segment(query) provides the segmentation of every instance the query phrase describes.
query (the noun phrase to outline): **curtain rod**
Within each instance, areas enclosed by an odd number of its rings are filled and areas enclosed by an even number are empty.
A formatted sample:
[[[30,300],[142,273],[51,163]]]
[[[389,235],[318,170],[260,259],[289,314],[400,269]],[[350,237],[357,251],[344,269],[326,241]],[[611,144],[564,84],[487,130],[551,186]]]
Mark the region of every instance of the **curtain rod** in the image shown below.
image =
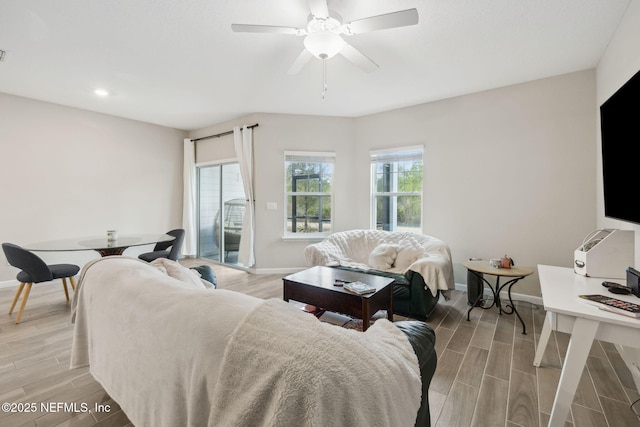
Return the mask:
[[[223,132],[218,134],[212,135],[207,136],[194,139],[191,140],[195,142],[202,140],[214,138],[218,138],[222,136],[233,134],[233,130],[225,132]],[[246,126],[248,128],[254,128],[259,126],[259,124],[255,123],[257,124]]]

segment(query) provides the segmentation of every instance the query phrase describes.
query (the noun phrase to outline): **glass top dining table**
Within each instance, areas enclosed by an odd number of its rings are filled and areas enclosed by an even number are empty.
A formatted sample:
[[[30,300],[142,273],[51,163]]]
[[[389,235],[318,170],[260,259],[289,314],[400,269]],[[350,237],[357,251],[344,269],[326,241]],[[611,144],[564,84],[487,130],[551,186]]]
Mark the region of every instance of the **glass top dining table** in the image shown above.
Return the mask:
[[[116,240],[111,240],[106,236],[100,237],[96,236],[92,237],[76,238],[44,241],[29,244],[21,246],[25,249],[36,252],[80,251],[93,250],[98,252],[103,257],[113,255],[121,255],[128,247],[153,244],[170,241],[176,237],[166,234],[132,234],[130,235],[119,235]]]

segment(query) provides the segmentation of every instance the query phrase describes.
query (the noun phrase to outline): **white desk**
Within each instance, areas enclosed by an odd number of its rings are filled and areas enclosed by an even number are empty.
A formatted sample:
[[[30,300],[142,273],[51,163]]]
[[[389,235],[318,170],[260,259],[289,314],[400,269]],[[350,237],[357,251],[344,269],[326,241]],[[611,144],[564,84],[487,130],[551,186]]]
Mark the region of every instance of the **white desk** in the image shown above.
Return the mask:
[[[552,331],[554,330],[571,334],[570,340],[549,422],[549,427],[563,427],[594,339],[640,348],[640,320],[601,310],[585,302],[577,296],[583,294],[601,294],[632,302],[638,303],[638,298],[633,295],[615,295],[610,293],[602,286],[603,278],[590,278],[579,275],[569,268],[539,265],[538,269],[544,307],[547,312],[534,360],[534,366],[539,366]],[[624,279],[607,279],[625,285]]]

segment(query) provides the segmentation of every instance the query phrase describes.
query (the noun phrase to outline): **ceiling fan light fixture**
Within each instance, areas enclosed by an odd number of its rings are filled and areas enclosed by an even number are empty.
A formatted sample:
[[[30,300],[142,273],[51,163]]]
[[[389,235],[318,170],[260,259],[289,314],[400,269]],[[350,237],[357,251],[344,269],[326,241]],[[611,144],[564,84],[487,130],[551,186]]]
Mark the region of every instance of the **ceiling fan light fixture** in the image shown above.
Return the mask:
[[[304,40],[304,47],[316,57],[322,59],[327,59],[333,57],[341,51],[345,44],[344,40],[337,34],[330,31],[326,30],[312,33],[306,36]]]
[[[310,13],[307,18],[307,28],[286,27],[270,25],[232,24],[231,29],[235,32],[281,34],[297,36],[304,36],[304,48],[287,72],[289,74],[297,74],[313,56],[323,60],[323,69],[326,69],[325,61],[339,53],[347,60],[353,63],[365,72],[369,73],[377,69],[378,65],[353,46],[343,40],[342,36],[348,36],[382,30],[419,24],[418,12],[416,8],[367,17],[344,23],[341,16],[328,8],[328,0],[308,0]]]

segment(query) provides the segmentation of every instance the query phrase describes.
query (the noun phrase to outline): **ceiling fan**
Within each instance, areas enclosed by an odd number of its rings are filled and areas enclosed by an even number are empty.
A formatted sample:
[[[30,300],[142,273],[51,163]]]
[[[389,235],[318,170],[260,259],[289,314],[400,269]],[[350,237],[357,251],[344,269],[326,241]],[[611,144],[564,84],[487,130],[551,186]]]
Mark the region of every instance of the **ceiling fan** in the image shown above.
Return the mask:
[[[235,32],[268,33],[300,36],[304,36],[304,44],[305,48],[298,56],[288,71],[288,74],[297,74],[313,56],[325,61],[338,53],[368,73],[377,69],[378,65],[354,47],[346,42],[342,36],[348,36],[386,29],[418,24],[418,14],[415,8],[365,18],[346,23],[342,23],[342,18],[336,13],[328,9],[327,0],[308,0],[310,12],[306,28],[300,28],[265,25],[232,24],[231,28]]]

